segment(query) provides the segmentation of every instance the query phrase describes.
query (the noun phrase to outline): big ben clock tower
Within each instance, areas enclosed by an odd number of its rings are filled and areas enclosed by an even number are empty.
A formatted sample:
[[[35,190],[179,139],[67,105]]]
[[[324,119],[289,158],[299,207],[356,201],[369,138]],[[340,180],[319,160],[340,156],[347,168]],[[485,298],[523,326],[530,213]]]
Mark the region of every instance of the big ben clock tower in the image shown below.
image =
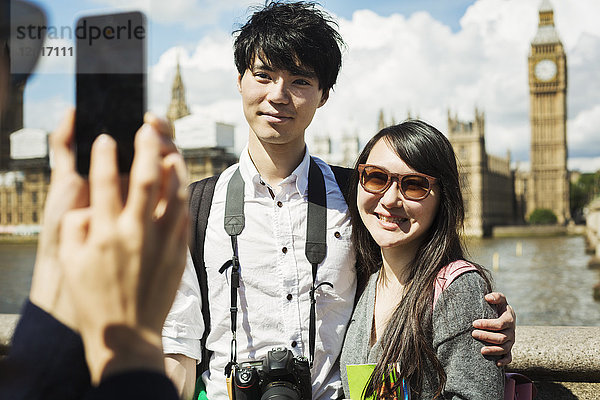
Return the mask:
[[[549,0],[543,0],[539,10],[539,23],[538,30],[531,44],[531,51],[528,59],[529,71],[531,142],[530,160],[531,164],[531,176],[527,198],[527,216],[537,208],[551,209],[557,217],[559,223],[564,224],[570,220],[569,196],[569,186],[567,166],[566,115],[567,68],[565,52],[554,25],[554,13]]]

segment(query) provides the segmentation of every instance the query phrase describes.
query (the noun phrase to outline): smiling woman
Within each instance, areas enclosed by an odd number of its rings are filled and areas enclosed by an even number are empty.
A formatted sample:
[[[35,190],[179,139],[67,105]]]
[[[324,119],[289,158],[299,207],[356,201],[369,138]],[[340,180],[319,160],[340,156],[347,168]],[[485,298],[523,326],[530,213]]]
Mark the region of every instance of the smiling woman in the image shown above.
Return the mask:
[[[359,393],[415,399],[430,399],[440,395],[445,398],[478,399],[500,399],[503,394],[503,373],[493,359],[484,358],[481,353],[482,344],[471,336],[473,319],[496,317],[496,310],[484,301],[484,295],[491,291],[491,284],[483,267],[465,261],[460,236],[464,213],[455,155],[447,138],[432,126],[416,119],[383,129],[368,142],[357,161],[358,173],[352,188],[356,203],[350,202],[349,207],[354,223],[353,238],[357,248],[357,262],[367,283],[357,304],[347,332],[340,360],[345,396],[350,397],[351,387],[357,382],[349,379],[350,369],[346,370],[346,365],[376,363],[368,381],[360,383]],[[444,290],[434,306],[434,290],[444,276],[455,268],[463,273]]]

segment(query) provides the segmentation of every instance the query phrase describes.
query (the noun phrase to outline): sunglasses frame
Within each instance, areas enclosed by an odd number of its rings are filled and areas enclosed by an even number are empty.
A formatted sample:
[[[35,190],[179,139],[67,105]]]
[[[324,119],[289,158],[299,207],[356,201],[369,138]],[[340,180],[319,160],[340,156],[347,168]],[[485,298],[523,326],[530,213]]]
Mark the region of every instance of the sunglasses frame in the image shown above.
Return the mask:
[[[430,193],[433,185],[437,182],[437,178],[422,173],[414,172],[402,174],[393,173],[380,166],[369,164],[359,164],[357,169],[359,174],[359,183],[362,188],[369,193],[374,194],[384,194],[391,186],[391,185],[395,179],[398,184],[398,188],[404,198],[409,200],[418,201],[424,200]],[[416,198],[411,196],[407,196],[402,187],[401,181],[408,176],[416,176],[425,178],[428,182],[429,186],[425,194],[421,197]],[[377,169],[386,174],[387,180],[383,188],[378,191],[366,188],[364,184],[363,185],[362,175],[366,167],[372,167]]]

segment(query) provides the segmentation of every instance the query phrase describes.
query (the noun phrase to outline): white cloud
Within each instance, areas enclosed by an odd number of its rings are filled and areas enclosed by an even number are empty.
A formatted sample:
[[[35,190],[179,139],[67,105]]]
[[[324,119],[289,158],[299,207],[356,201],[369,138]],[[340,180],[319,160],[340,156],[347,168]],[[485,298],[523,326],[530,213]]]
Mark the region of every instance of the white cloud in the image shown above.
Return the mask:
[[[214,103],[227,103],[233,101],[239,101],[239,95],[236,88],[236,81],[237,73],[234,66],[230,36],[224,33],[203,37],[192,52],[180,47],[171,48],[161,55],[158,62],[150,69],[149,84],[150,88],[149,101],[150,108],[160,114],[165,114],[171,97],[171,89],[177,61],[179,59],[182,77],[186,90],[186,100],[191,107],[209,107]],[[234,110],[239,115],[239,107]]]
[[[581,157],[592,157],[600,155],[600,102],[578,113],[576,117],[570,120],[567,127],[567,131],[569,150],[569,154]]]
[[[57,127],[64,116],[68,108],[72,106],[72,105],[59,95],[40,101],[29,101],[26,108],[24,110],[24,126],[42,129],[48,132],[52,132]],[[43,119],[39,117],[43,115]]]
[[[447,131],[447,108],[464,120],[473,120],[475,106],[486,113],[486,141],[488,152],[504,156],[509,149],[515,162],[529,159],[530,135],[527,60],[531,41],[537,29],[539,0],[479,0],[468,9],[461,21],[461,30],[455,33],[426,13],[415,13],[408,19],[398,14],[383,18],[369,11],[356,11],[351,20],[340,20],[341,31],[349,46],[337,88],[330,101],[319,114],[309,131],[317,133],[327,132],[335,137],[358,130],[363,140],[375,133],[378,113],[382,108],[389,119],[393,115],[396,121],[402,120],[409,111]],[[596,77],[600,63],[600,33],[596,23],[588,15],[600,15],[600,3],[591,1],[571,2],[555,0],[555,22],[567,53],[569,77],[568,100],[569,114],[569,154],[584,163],[593,156],[600,156],[600,134],[597,108],[600,103],[600,83]]]
[[[170,0],[166,1],[160,0],[95,0],[96,3],[104,6],[118,8],[128,8],[140,9],[146,12],[149,18],[159,23],[166,24],[182,24],[188,27],[198,27],[206,25],[212,25],[218,22],[219,15],[224,12],[239,9],[248,5],[248,0],[229,0],[225,1],[219,0]]]
[[[425,12],[415,13],[408,17],[397,14],[384,17],[367,10],[356,11],[351,20],[339,19],[340,30],[348,45],[338,83],[327,104],[319,110],[308,132],[308,137],[325,134],[332,136],[334,143],[344,135],[357,132],[363,142],[376,131],[379,110],[383,109],[388,119],[393,116],[397,122],[404,119],[409,111],[446,131],[448,108],[462,120],[473,120],[475,106],[486,114],[486,139],[488,152],[504,156],[509,149],[515,162],[526,162],[529,156],[530,137],[527,61],[531,41],[537,29],[539,0],[477,0],[466,12],[460,22],[461,30],[454,32]],[[600,15],[600,3],[596,0],[553,0],[556,26],[567,52],[568,72],[568,136],[570,157],[583,165],[587,162],[592,169],[600,153],[600,82],[597,78],[600,61],[600,24],[596,23],[595,16]],[[168,106],[176,56],[178,50],[189,103],[195,111],[212,113],[229,122],[237,122],[236,136],[238,149],[242,146],[247,132],[235,84],[236,72],[234,68],[230,34],[216,31],[198,41],[195,48],[169,49],[151,69],[151,108],[163,114]],[[173,0],[168,2],[151,2],[153,18],[166,22],[173,21],[202,24],[206,16],[214,16],[225,10],[246,7],[249,1],[222,2],[212,1],[188,4],[188,0]],[[106,4],[114,5],[117,0],[101,0]]]
[[[568,159],[568,169],[571,171],[578,171],[584,173],[592,173],[600,171],[600,157],[582,157],[572,158],[572,157]]]
[[[149,77],[150,87],[149,99],[150,109],[159,115],[165,115],[171,96],[171,89],[176,67],[177,59],[180,63],[182,77],[186,90],[186,100],[193,113],[209,117],[215,120],[235,125],[235,137],[236,147],[238,151],[243,147],[247,138],[247,127],[242,111],[240,98],[236,85],[237,73],[233,60],[231,35],[224,33],[216,33],[201,39],[197,45],[192,51],[179,47],[172,48],[163,53],[157,63],[151,68]]]

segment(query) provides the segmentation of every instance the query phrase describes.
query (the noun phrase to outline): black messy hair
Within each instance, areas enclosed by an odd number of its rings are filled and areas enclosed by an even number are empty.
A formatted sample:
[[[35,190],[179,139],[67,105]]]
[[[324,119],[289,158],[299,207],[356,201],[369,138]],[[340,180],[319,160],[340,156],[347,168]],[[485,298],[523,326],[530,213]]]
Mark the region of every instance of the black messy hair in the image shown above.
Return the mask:
[[[334,87],[341,65],[341,47],[345,44],[337,30],[337,25],[327,13],[318,8],[315,2],[298,2],[270,1],[254,13],[240,29],[235,31],[234,53],[235,63],[239,74],[243,76],[246,70],[252,68],[256,56],[266,65],[275,69],[282,69],[301,75],[314,74],[319,82],[319,89],[326,91]]]

